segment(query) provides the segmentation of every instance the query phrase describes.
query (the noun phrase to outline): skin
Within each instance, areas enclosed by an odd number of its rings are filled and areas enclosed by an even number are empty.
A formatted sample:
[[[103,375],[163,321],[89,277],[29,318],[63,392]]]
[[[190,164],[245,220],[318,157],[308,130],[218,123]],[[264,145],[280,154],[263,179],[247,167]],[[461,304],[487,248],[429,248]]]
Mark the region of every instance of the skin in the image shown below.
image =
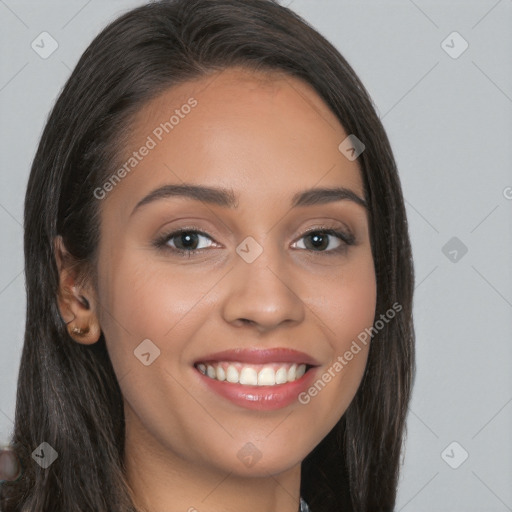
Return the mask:
[[[192,364],[205,355],[227,349],[288,347],[307,353],[319,361],[318,378],[347,350],[359,333],[373,324],[376,298],[376,287],[366,208],[350,200],[290,208],[292,195],[312,187],[346,187],[364,199],[359,164],[343,156],[337,147],[348,135],[332,112],[309,85],[292,77],[233,68],[172,88],[144,107],[133,122],[127,155],[141,147],[154,129],[192,96],[199,103],[101,202],[101,233],[98,256],[98,286],[79,286],[64,258],[65,248],[59,244],[58,258],[61,271],[60,311],[79,326],[89,326],[91,333],[76,339],[81,343],[95,343],[102,329],[124,399],[126,422],[126,468],[135,501],[141,508],[152,512],[189,511],[297,512],[300,493],[300,463],[340,419],[355,395],[365,369],[368,345],[363,348],[307,406],[295,401],[286,408],[263,412],[241,408],[206,388]],[[238,199],[238,208],[227,208],[179,196],[153,201],[132,212],[139,201],[160,185],[186,183],[230,188]],[[187,258],[157,249],[152,242],[160,236],[191,226],[208,234],[197,239],[201,252]],[[305,231],[326,226],[352,232],[356,242],[335,254],[333,250],[344,242],[331,234],[316,252]],[[160,356],[147,367],[134,356],[134,349],[146,338],[160,348]],[[254,238],[264,251],[251,263],[245,262],[235,250],[248,235]],[[249,442],[258,448],[262,458],[249,468],[236,455]],[[179,244],[181,237],[174,237],[167,245]],[[78,297],[87,298],[88,308]]]
[[[21,468],[18,459],[13,450],[7,448],[5,449],[0,449],[0,481],[15,481],[20,475]]]

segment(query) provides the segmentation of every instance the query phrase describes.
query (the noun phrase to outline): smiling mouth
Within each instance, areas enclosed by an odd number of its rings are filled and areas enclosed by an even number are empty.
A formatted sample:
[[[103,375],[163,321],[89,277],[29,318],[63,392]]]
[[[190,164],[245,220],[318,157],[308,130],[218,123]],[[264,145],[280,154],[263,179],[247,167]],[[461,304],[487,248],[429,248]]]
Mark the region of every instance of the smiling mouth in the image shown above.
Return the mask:
[[[314,366],[303,363],[303,364],[281,362],[261,364],[250,364],[232,361],[212,361],[210,362],[199,362],[194,365],[197,370],[204,375],[214,380],[235,384],[250,386],[274,386],[293,382],[302,378],[307,371]]]

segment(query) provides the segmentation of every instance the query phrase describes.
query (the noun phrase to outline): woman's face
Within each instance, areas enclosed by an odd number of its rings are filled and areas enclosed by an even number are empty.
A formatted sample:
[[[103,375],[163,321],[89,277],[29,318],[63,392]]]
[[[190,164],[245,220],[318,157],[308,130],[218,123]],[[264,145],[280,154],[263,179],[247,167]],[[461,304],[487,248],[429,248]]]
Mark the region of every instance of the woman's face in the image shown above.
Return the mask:
[[[266,76],[234,68],[173,88],[143,108],[135,118],[123,163],[128,165],[97,193],[101,214],[97,300],[100,308],[99,319],[125,402],[127,443],[136,444],[162,461],[175,460],[213,470],[253,476],[275,474],[296,467],[338,422],[356,393],[365,368],[369,346],[365,345],[349,360],[344,356],[362,331],[372,326],[376,301],[376,286],[366,207],[353,198],[365,198],[358,163],[345,157],[337,147],[349,135],[312,88],[294,77]],[[316,189],[345,189],[345,193],[312,192]]]

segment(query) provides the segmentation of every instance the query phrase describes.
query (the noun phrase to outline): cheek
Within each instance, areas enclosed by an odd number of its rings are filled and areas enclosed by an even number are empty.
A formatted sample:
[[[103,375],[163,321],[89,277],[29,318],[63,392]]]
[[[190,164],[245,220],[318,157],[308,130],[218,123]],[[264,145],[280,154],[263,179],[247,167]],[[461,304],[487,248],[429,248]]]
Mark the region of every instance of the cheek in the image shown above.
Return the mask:
[[[375,313],[377,290],[373,260],[369,251],[365,251],[356,256],[350,264],[340,270],[338,278],[334,278],[328,281],[324,301],[324,319],[329,329],[331,344],[337,355],[343,354],[350,346],[353,340],[362,332],[373,325]]]
[[[181,328],[184,320],[192,309],[204,307],[201,301],[211,286],[210,277],[195,279],[176,271],[170,277],[168,266],[156,263],[147,258],[126,255],[115,264],[115,269],[105,273],[102,281],[104,293],[102,294],[106,311],[101,320],[105,335],[112,345],[139,342],[147,338],[161,341],[171,335],[172,331],[179,322]]]
[[[324,435],[328,432],[345,412],[356,393],[365,370],[371,340],[367,333],[374,323],[377,291],[373,260],[369,253],[359,258],[355,264],[348,266],[339,273],[340,278],[331,280],[326,289],[323,319],[328,328],[330,348],[330,361],[320,368],[311,387],[299,398],[299,402],[311,409],[305,421],[311,422],[311,428],[315,428],[313,418],[323,418]]]
[[[138,348],[144,340],[150,340],[153,345],[153,355],[163,350],[162,340],[166,332],[170,331],[189,306],[188,295],[183,293],[179,277],[168,283],[169,279],[164,279],[160,272],[154,270],[154,264],[139,255],[127,251],[119,258],[111,258],[99,272],[101,286],[98,294],[102,303],[100,322],[106,341],[109,354],[119,380],[130,371],[132,376],[141,370],[141,362],[135,356]]]
[[[194,279],[185,273],[175,272],[169,277],[169,266],[150,260],[139,251],[127,252],[120,258],[113,258],[101,274],[100,300],[105,301],[100,321],[105,337],[110,358],[124,398],[128,422],[137,417],[159,440],[165,440],[165,433],[171,429],[184,446],[194,446],[198,440],[188,439],[191,430],[186,424],[187,417],[198,417],[201,411],[191,412],[191,404],[179,383],[185,378],[190,368],[182,363],[187,359],[188,342],[201,324],[197,318],[206,318],[210,311],[209,302],[201,300],[214,283],[212,276],[205,276],[201,279]],[[166,409],[162,404],[173,404]],[[150,357],[143,358],[147,352]]]
[[[336,341],[340,349],[345,348],[348,341],[348,344],[367,328],[372,326],[375,318],[375,312],[377,291],[373,260],[369,259],[366,261],[361,261],[358,267],[344,277],[341,293],[340,309],[341,309],[338,319],[337,332],[343,332],[344,336]]]
[[[340,310],[335,331],[342,334],[336,337],[334,343],[334,361],[341,362],[343,370],[338,365],[336,375],[340,374],[338,386],[346,386],[352,390],[352,395],[355,393],[362,377],[366,364],[369,347],[370,338],[366,336],[366,331],[372,327],[375,319],[375,312],[377,292],[376,281],[373,260],[368,252],[354,267],[352,271],[345,276],[341,296]]]

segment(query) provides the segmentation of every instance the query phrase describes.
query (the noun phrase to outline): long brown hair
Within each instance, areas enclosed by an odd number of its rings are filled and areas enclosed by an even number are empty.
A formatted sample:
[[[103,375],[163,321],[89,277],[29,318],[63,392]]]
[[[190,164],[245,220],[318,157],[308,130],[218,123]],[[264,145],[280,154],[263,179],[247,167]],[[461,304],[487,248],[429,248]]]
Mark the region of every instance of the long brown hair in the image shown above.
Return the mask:
[[[414,378],[414,330],[412,320],[413,268],[404,203],[396,166],[387,137],[370,98],[356,74],[339,52],[299,16],[272,0],[160,0],[132,10],[108,25],[86,49],[63,89],[47,121],[32,167],[26,195],[24,248],[27,297],[26,330],[18,382],[15,424],[12,445],[22,463],[23,473],[17,481],[1,484],[0,507],[2,511],[74,512],[83,511],[106,512],[135,511],[123,470],[124,426],[122,396],[102,337],[91,347],[72,341],[60,316],[57,303],[58,277],[53,241],[59,234],[74,258],[94,268],[99,229],[99,203],[93,193],[115,167],[133,117],[145,103],[173,85],[236,65],[268,71],[277,70],[307,81],[334,112],[348,134],[355,134],[367,146],[359,158],[369,212],[371,245],[377,280],[376,318],[398,302],[402,311],[373,336],[366,369],[356,396],[339,422],[302,464],[301,493],[314,512],[363,511],[389,511],[394,509],[408,403]],[[50,469],[43,470],[31,459],[31,452],[45,440],[60,454]]]

